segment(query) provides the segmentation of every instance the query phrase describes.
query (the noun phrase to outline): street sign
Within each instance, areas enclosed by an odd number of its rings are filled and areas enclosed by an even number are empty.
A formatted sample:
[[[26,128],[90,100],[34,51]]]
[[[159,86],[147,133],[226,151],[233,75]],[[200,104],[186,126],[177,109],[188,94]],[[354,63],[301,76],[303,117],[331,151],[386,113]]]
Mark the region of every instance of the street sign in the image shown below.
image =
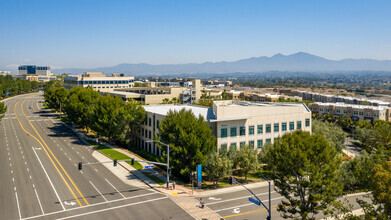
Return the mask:
[[[249,201],[252,202],[257,205],[260,206],[260,201],[257,200],[252,198],[253,197],[249,197]]]
[[[155,166],[153,165],[149,165],[145,166],[145,168],[153,168]]]

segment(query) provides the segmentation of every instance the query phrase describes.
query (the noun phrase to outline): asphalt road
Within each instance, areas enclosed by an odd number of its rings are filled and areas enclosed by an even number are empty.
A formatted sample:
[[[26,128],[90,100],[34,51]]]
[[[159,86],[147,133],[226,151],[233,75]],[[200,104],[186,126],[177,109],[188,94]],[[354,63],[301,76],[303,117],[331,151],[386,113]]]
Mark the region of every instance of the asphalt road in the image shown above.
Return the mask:
[[[248,198],[252,195],[247,190],[243,188],[243,190],[233,192],[221,193],[209,196],[204,196],[202,197],[205,204],[207,206],[219,214],[225,219],[233,220],[246,219],[250,220],[254,219],[266,219],[268,215],[267,210],[263,206],[259,206],[249,201]],[[283,219],[280,214],[277,210],[277,206],[281,201],[284,198],[276,192],[273,186],[271,188],[271,193],[272,219]],[[251,189],[266,206],[269,207],[268,201],[269,203],[268,186]],[[366,200],[361,193],[344,197],[353,205],[353,210],[362,208],[356,203],[356,199],[358,198]],[[317,215],[317,219],[322,219],[324,216],[321,214]]]
[[[77,170],[77,162],[94,162],[98,161],[92,156],[94,150],[89,146],[82,144],[75,135],[48,111],[42,108],[43,95],[39,93],[18,96],[4,101],[9,108],[0,125],[0,188],[0,219],[192,219],[192,217],[183,210],[165,195],[151,189],[131,186],[124,183],[102,165],[85,166],[82,171]]]

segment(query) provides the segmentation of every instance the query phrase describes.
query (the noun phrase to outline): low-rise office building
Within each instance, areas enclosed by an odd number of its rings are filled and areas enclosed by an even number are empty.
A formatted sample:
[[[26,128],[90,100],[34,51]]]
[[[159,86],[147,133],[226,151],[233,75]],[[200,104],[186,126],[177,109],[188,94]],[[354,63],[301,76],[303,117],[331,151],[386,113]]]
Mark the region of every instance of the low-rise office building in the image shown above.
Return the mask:
[[[20,74],[16,77],[22,78],[27,80],[36,81],[50,81],[51,79],[51,77],[50,66],[45,66],[27,65],[22,65],[18,67],[19,73]]]
[[[133,99],[142,103],[151,105],[162,104],[166,100],[170,101],[175,98],[182,104],[191,104],[197,101],[201,96],[201,84],[199,78],[192,81],[192,87],[176,87],[166,86],[158,87],[155,85],[160,85],[150,81],[149,87],[142,87],[122,88],[118,88],[111,91],[102,91],[102,93],[108,93],[113,96],[121,97],[125,101]]]
[[[182,109],[191,110],[196,116],[201,115],[207,120],[212,132],[216,137],[218,149],[224,149],[233,148],[238,149],[245,144],[260,150],[265,143],[272,143],[280,136],[286,133],[299,129],[309,132],[311,132],[311,112],[305,104],[297,103],[259,103],[231,100],[224,101],[213,101],[213,108],[185,105],[166,105],[144,106],[146,113],[146,121],[142,126],[136,142],[139,147],[158,155],[162,152],[152,143],[147,142],[154,139],[154,135],[159,133],[159,125],[170,110],[175,111],[179,111]]]
[[[313,113],[318,114],[321,116],[327,114],[335,115],[336,116],[347,115],[351,117],[353,121],[364,120],[369,121],[367,122],[372,123],[378,119],[382,120],[391,121],[391,108],[386,106],[379,106],[357,105],[341,103],[324,103],[316,102],[314,103],[310,103],[309,106]]]
[[[114,90],[116,88],[128,88],[134,86],[134,77],[128,76],[124,76],[124,74],[112,74],[111,76],[107,76],[100,72],[85,72],[81,75],[69,76],[64,78],[64,82],[63,86],[67,89],[71,90],[70,89],[75,86],[81,86],[85,87],[92,86],[95,90],[106,91]]]
[[[216,130],[217,144],[218,148],[238,148],[244,144],[247,144],[254,148],[261,149],[262,145],[266,143],[274,143],[274,140],[286,133],[299,129],[306,131],[311,132],[311,112],[305,104],[299,103],[263,103],[240,101],[230,101],[215,101],[213,104],[213,111],[216,118],[209,122],[215,123]]]

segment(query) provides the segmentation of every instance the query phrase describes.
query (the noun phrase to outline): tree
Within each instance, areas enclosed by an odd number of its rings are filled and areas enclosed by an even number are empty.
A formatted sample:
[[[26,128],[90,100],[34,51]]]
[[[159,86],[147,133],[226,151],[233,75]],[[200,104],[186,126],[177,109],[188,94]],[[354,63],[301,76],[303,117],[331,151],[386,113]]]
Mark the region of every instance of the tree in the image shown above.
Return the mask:
[[[188,174],[196,169],[197,164],[204,164],[209,154],[216,149],[215,143],[216,139],[212,134],[212,132],[207,123],[201,115],[197,117],[189,110],[183,109],[179,111],[170,111],[159,125],[160,135],[159,140],[164,143],[170,144],[170,164],[174,173],[180,175],[184,178],[188,178]],[[163,158],[165,158],[166,154],[163,154]]]
[[[342,194],[342,184],[338,181],[339,177],[339,168],[341,161],[337,152],[327,141],[322,135],[316,134],[312,135],[301,130],[298,130],[294,132],[285,134],[274,143],[266,153],[267,164],[273,172],[273,178],[276,191],[286,198],[279,204],[278,209],[284,218],[292,218],[315,219],[315,215],[321,211],[324,212],[335,200],[337,195]]]
[[[345,132],[338,126],[333,123],[327,122],[328,121],[322,122],[317,120],[313,120],[312,123],[312,130],[313,134],[316,134],[323,135],[330,144],[339,152],[341,152],[344,147],[345,136]]]
[[[7,106],[3,103],[5,102],[0,102],[0,122],[1,120],[5,115],[6,110],[7,112]]]
[[[350,128],[353,123],[353,122],[350,116],[346,115],[341,115],[343,116],[339,116],[336,122],[339,126],[341,126],[345,131],[346,129],[346,131],[350,129]]]
[[[145,120],[146,115],[145,110],[142,106],[142,104],[132,99],[131,101],[127,102],[124,106],[123,110],[122,115],[124,126],[125,137],[128,141],[129,145],[130,144],[139,131],[140,126]]]
[[[110,138],[118,138],[124,130],[123,115],[123,109],[124,103],[122,99],[118,97],[113,97],[108,94],[99,98],[96,104],[94,111],[94,122],[91,126],[92,129],[100,135]]]
[[[236,168],[237,166],[240,170],[240,173],[245,176],[245,182],[247,182],[247,176],[252,167],[258,167],[258,161],[257,154],[257,150],[255,150],[251,148],[247,145],[243,145],[240,149],[236,154],[234,163]]]
[[[213,183],[215,186],[217,185],[219,180],[224,177],[230,175],[232,171],[232,163],[230,159],[228,157],[227,152],[216,152],[216,151],[209,154],[208,158],[205,163],[204,170],[206,175],[209,179],[213,181]]]
[[[377,165],[371,170],[373,174],[371,179],[372,184],[371,185],[372,193],[371,198],[372,196],[372,202],[370,203],[362,200],[358,200],[358,203],[363,207],[365,214],[366,218],[371,218],[382,219],[386,220],[387,219],[391,219],[391,186],[390,188],[391,182],[391,161],[386,161],[383,165],[379,164]]]
[[[357,127],[370,129],[371,127],[372,129],[372,126],[368,121],[364,120],[360,120],[356,122],[355,121],[355,125],[356,129]]]
[[[372,175],[372,170],[376,165],[381,164],[385,161],[385,157],[383,156],[381,151],[376,152],[369,155],[365,152],[361,155],[343,163],[341,166],[341,180],[344,187],[344,191],[348,191],[361,190],[369,191],[371,183]]]
[[[94,116],[94,112],[96,107],[96,103],[101,96],[99,92],[93,90],[93,88],[91,87],[84,88],[84,87],[77,86],[72,88],[70,92],[64,109],[69,119],[81,127],[88,130],[91,126],[95,120]]]

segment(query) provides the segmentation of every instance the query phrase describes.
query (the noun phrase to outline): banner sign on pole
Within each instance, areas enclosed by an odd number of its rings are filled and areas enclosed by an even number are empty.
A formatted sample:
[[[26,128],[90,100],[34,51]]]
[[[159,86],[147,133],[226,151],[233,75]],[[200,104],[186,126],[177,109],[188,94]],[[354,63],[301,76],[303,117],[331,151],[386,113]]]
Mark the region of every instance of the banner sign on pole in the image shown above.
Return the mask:
[[[197,185],[200,189],[202,185],[201,186],[202,178],[202,165],[197,165]]]

